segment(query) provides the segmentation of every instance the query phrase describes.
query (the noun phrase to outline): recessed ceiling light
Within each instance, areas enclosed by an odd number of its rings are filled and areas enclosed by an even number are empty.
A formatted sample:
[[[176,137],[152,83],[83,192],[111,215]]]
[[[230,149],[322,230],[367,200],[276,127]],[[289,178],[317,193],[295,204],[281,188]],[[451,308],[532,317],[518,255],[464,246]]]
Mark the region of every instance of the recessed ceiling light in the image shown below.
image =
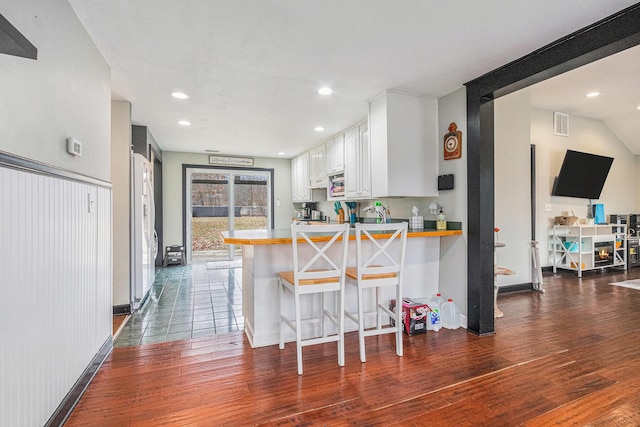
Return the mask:
[[[189,97],[190,96],[182,92],[176,91],[177,92],[172,92],[171,94],[174,98],[181,99],[188,99]]]
[[[591,92],[587,94],[585,94],[587,95],[585,96],[590,98],[598,96],[600,93],[596,91],[592,92]]]
[[[282,156],[286,154],[283,152],[278,152],[277,155]]]
[[[321,126],[317,126],[316,128],[315,126],[315,131],[320,132],[325,130],[325,128]]]
[[[190,126],[191,124],[191,122],[186,120],[181,120],[177,122],[179,123],[178,124],[182,125],[183,126]]]
[[[636,108],[639,110],[640,110],[640,105]]]
[[[324,95],[328,95],[332,94],[332,89],[328,87],[323,87],[318,90],[318,92],[319,94]]]

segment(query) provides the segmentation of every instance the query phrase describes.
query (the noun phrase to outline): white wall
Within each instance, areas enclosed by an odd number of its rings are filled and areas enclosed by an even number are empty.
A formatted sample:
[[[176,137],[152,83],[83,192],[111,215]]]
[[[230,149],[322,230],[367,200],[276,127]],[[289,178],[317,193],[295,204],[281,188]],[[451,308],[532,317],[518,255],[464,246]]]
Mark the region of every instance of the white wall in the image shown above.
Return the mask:
[[[41,426],[46,422],[92,361],[102,345],[111,339],[111,292],[112,288],[111,193],[109,186],[86,184],[1,168],[2,172],[0,198],[0,233],[4,245],[11,249],[0,260],[0,320],[2,324],[0,355],[0,426]],[[3,2],[1,13],[38,48],[38,60],[31,60],[0,54],[0,150],[105,181],[110,181],[110,70],[66,0],[26,0]],[[84,142],[82,158],[74,158],[66,153],[65,139],[72,135]],[[88,211],[89,194],[93,197],[95,210]]]
[[[635,158],[636,169],[635,174],[635,179],[634,206],[633,212],[629,212],[635,214],[640,213],[640,156],[636,155]]]
[[[38,50],[38,60],[33,60],[0,54],[0,130],[0,150],[107,181],[110,179],[110,69],[102,56],[91,40],[67,1],[63,0],[26,0],[20,1],[4,2],[1,11],[4,17],[26,37]],[[83,157],[70,156],[66,151],[66,140],[69,136],[77,138],[83,143]]]
[[[208,165],[209,154],[170,152],[162,152],[163,191],[163,221],[164,245],[183,244],[182,231],[183,227],[182,206],[183,189],[182,164],[197,165]],[[286,228],[290,227],[293,209],[291,197],[291,180],[290,159],[268,158],[254,158],[254,168],[274,168],[274,201],[280,200],[280,206],[274,206],[274,212],[275,228]]]
[[[593,202],[605,204],[605,214],[620,213],[633,213],[638,209],[636,200],[637,174],[636,158],[603,121],[570,114],[569,137],[553,135],[553,111],[530,107],[529,90],[525,89],[495,100],[495,223],[501,230],[498,238],[508,246],[498,252],[498,264],[516,271],[514,276],[500,276],[497,283],[501,286],[531,282],[530,239],[530,144],[536,145],[536,233],[542,266],[552,265],[549,256],[549,228],[554,222],[554,217],[568,213],[585,219],[589,200],[575,198],[551,196],[554,179],[558,174],[567,149],[581,151],[613,157],[614,161],[600,199]],[[548,204],[552,211],[544,210]]]
[[[507,246],[497,250],[498,265],[514,270],[515,275],[507,276],[498,276],[498,285],[531,283],[531,216],[530,147],[531,141],[530,118],[530,96],[528,88],[496,99],[494,106],[494,137],[495,151],[494,155],[495,191],[495,227],[499,228],[498,239]]]
[[[636,189],[636,158],[629,150],[601,120],[574,115],[570,115],[569,137],[553,136],[553,111],[531,108],[531,140],[536,146],[538,155],[536,160],[537,212],[537,239],[540,243],[542,265],[550,265],[548,253],[548,240],[549,226],[553,224],[554,217],[565,212],[574,212],[579,218],[585,218],[587,213],[588,200],[565,197],[551,196],[554,178],[559,172],[566,150],[569,149],[613,157],[614,161],[599,200],[592,202],[603,203],[606,215],[617,213],[633,213],[637,208],[635,195]],[[550,204],[552,210],[548,212],[544,210],[545,204]]]
[[[130,170],[131,148],[131,104],[126,101],[112,101],[111,106],[111,171],[113,190],[113,231],[113,306],[130,304]]]
[[[466,131],[467,122],[466,117],[466,89],[462,87],[457,90],[443,97],[438,100],[438,133],[441,139],[448,132],[448,128],[451,122],[455,122],[458,128],[462,133],[462,158],[444,161],[443,140],[438,141],[438,152],[432,154],[438,158],[439,174],[453,174],[455,185],[454,190],[440,191],[438,197],[432,198],[383,198],[360,201],[360,216],[375,218],[374,214],[362,212],[362,208],[373,205],[377,199],[390,208],[392,218],[408,218],[412,215],[411,208],[416,205],[426,220],[436,220],[435,216],[430,213],[428,208],[430,203],[435,202],[443,206],[448,221],[462,222],[463,236],[446,237],[440,238],[439,291],[445,298],[452,298],[459,308],[461,313],[466,316],[467,312],[467,171]],[[319,209],[326,215],[335,218],[332,201],[323,201],[318,204]]]
[[[437,203],[443,206],[448,220],[462,222],[463,236],[445,237],[441,238],[440,251],[440,280],[439,289],[444,298],[452,298],[463,315],[467,316],[467,244],[468,238],[467,175],[467,141],[466,88],[462,87],[455,91],[440,98],[438,102],[439,128],[440,141],[438,153],[439,165],[439,174],[454,174],[454,190],[439,191]],[[458,130],[462,132],[462,158],[444,161],[443,137],[448,131],[450,122],[455,122]]]

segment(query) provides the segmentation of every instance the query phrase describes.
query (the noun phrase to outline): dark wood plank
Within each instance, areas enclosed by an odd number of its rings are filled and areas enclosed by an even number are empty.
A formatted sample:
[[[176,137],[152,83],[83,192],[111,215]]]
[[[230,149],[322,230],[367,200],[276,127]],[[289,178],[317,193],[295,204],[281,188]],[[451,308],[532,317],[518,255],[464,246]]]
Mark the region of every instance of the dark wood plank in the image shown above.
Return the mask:
[[[497,303],[506,316],[496,320],[496,335],[480,337],[461,328],[404,337],[404,358],[395,356],[393,336],[367,337],[367,363],[359,363],[356,333],[346,333],[346,366],[337,367],[335,343],[304,348],[304,375],[297,376],[295,346],[290,344],[282,351],[275,346],[252,349],[242,333],[134,347],[113,349],[67,422],[66,426],[119,425],[125,426],[254,425],[283,426],[327,425],[471,425],[475,426],[516,425],[636,425],[640,416],[640,330],[640,291],[612,286],[608,283],[640,277],[640,269],[627,272],[591,273],[580,279],[565,273],[545,278],[546,294],[524,293],[500,295]]]

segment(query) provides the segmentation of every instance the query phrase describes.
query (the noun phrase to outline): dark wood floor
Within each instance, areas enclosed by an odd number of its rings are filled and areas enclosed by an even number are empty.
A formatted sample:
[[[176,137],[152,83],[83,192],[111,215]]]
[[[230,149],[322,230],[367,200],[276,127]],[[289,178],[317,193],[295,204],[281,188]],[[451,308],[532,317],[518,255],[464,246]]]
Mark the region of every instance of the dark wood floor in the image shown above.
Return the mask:
[[[112,333],[115,335],[118,330],[125,320],[127,320],[128,315],[124,314],[126,315],[114,315],[112,325],[113,323]]]
[[[284,426],[333,425],[538,426],[543,425],[640,426],[640,291],[607,284],[640,277],[640,268],[626,273],[588,273],[580,280],[570,273],[545,278],[546,294],[523,293],[500,296],[498,305],[506,315],[496,321],[496,335],[478,337],[462,329],[405,337],[405,356],[395,357],[391,335],[367,338],[367,363],[358,361],[357,335],[348,333],[345,368],[337,367],[335,344],[305,348],[303,376],[296,375],[295,345],[288,345],[282,352],[275,346],[252,350],[241,333],[136,347],[115,349],[94,379],[68,421],[67,426],[118,426],[265,425]]]

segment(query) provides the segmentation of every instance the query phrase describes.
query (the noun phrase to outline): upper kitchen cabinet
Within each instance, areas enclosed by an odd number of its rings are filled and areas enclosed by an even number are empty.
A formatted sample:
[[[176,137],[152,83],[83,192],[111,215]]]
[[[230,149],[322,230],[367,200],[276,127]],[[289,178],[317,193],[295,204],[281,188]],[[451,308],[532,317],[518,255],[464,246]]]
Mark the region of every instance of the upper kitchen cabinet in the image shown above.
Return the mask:
[[[437,99],[433,98],[389,91],[385,91],[369,101],[369,126],[371,169],[371,197],[437,197],[438,155],[438,120]]]
[[[346,198],[356,199],[367,198],[371,196],[371,179],[370,156],[370,144],[368,132],[368,124],[365,122],[347,131],[344,136],[345,156],[345,193]]]
[[[304,202],[311,201],[312,193],[309,184],[309,152],[305,152],[291,160],[291,173],[292,179],[291,183],[292,193],[292,202]]]
[[[310,187],[313,188],[327,188],[327,182],[326,160],[325,151],[325,143],[310,150],[309,155],[309,165]]]
[[[342,134],[337,136],[333,139],[325,143],[326,169],[327,175],[338,173],[343,171],[345,167],[344,146],[344,135]]]

